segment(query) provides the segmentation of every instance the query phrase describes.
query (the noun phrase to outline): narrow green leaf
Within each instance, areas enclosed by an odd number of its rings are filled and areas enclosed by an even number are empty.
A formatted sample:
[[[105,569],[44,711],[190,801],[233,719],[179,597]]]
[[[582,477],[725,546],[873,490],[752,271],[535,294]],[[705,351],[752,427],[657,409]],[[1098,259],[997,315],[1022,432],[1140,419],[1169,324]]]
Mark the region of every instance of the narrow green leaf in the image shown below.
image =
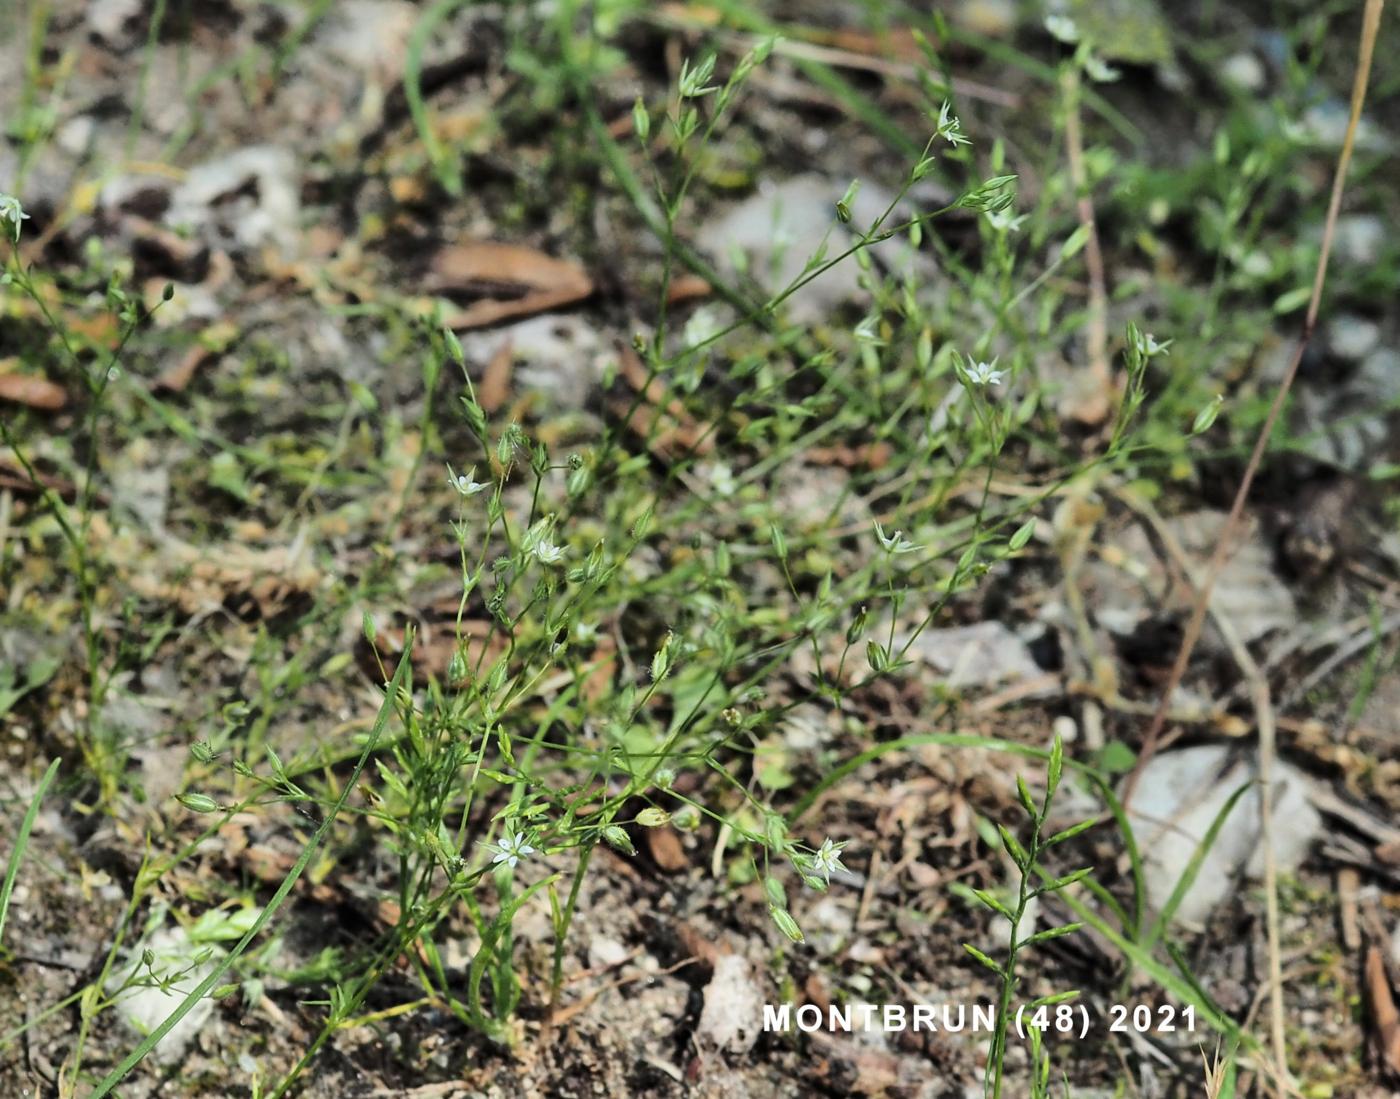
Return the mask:
[[[1218,394],[1198,412],[1193,422],[1191,432],[1194,436],[1203,433],[1213,425],[1223,404],[1223,396]]]
[[[788,550],[786,540],[784,535],[780,528],[775,524],[770,527],[770,537],[771,543],[776,554],[780,560],[786,560],[788,555]]]
[[[1241,784],[1224,803],[1195,849],[1167,901],[1142,940],[1143,949],[1151,950],[1165,930],[1194,883],[1206,858],[1217,839],[1222,828],[1239,800],[1252,785],[1252,781]]]
[[[988,891],[974,887],[970,891],[981,903],[1009,920],[1015,920],[1015,914],[1001,901]]]
[[[997,828],[1004,847],[1014,860],[1017,866],[1023,870],[1027,868],[1029,861],[1028,854],[1012,832],[1003,825],[998,824]]]
[[[1002,967],[981,951],[969,944],[964,943],[963,946],[968,953],[990,970],[1000,976],[1004,975]]]
[[[19,868],[28,845],[29,837],[38,814],[40,805],[61,764],[61,756],[51,762],[33,795],[25,815],[20,824],[9,858],[3,884],[0,888],[0,942],[3,942],[3,931],[12,892]]]
[[[1073,923],[1063,926],[1038,932],[1021,941],[1020,947],[1030,946],[1056,939],[1074,933],[1083,927],[1083,923]]]
[[[1036,523],[1036,519],[1031,519],[1017,529],[1008,542],[1009,550],[1018,551],[1026,546],[1034,533]]]
[[[1279,295],[1275,300],[1272,307],[1275,314],[1282,315],[1294,312],[1307,303],[1311,296],[1311,286],[1303,285]]]
[[[1077,999],[1081,994],[1079,990],[1071,990],[1053,994],[1038,998],[1030,1003],[1028,1007],[1033,1010],[1043,1007],[1053,1006]]]
[[[1089,818],[1052,835],[1045,843],[1046,847],[1053,846],[1071,839],[1095,826],[1099,821],[1094,818]]]

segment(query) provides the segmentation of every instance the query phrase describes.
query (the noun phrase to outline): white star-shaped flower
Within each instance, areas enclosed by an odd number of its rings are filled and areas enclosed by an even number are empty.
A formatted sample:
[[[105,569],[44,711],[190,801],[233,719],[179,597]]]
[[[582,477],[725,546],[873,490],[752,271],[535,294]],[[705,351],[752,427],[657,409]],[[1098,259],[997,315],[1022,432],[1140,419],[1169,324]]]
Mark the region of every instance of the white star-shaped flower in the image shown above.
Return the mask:
[[[563,549],[553,543],[547,537],[540,537],[534,546],[532,551],[537,560],[544,564],[555,564],[563,560],[565,555]]]
[[[1027,220],[1028,214],[1014,215],[1007,210],[988,211],[985,216],[989,224],[998,231],[1013,232],[1019,231],[1020,227]]]
[[[1001,385],[1006,372],[994,369],[997,360],[995,358],[989,363],[979,361],[970,363],[967,368],[967,376],[972,383],[979,385]]]
[[[943,101],[935,126],[935,134],[955,147],[962,145],[970,144],[970,140],[962,133],[960,120],[951,114],[951,107],[949,102]]]
[[[877,519],[875,526],[877,538],[886,552],[892,554],[903,554],[917,551],[920,547],[903,538],[902,531],[897,530],[891,535],[886,535],[881,525]]]
[[[737,487],[731,468],[727,464],[717,464],[710,469],[709,478],[712,487],[718,495],[726,497],[733,495]]]
[[[1159,355],[1169,354],[1170,339],[1160,342],[1155,339],[1151,333],[1142,333],[1138,341],[1138,350],[1144,357],[1149,358]]]
[[[489,850],[496,852],[492,860],[493,864],[507,863],[513,870],[520,860],[536,852],[536,849],[527,842],[524,833],[513,833],[508,829],[497,844],[486,844]]]
[[[469,472],[464,474],[454,474],[450,464],[447,466],[448,480],[451,487],[464,497],[471,497],[489,488],[489,483],[478,482],[474,480],[476,468],[474,465]]]
[[[24,212],[19,199],[8,194],[0,193],[0,223],[9,227],[9,235],[14,242],[18,243],[20,232],[20,222],[29,219],[29,215]]]
[[[873,315],[865,318],[854,328],[853,335],[859,341],[875,347],[883,346],[886,341],[881,338],[878,328],[879,324],[879,317]]]
[[[24,212],[20,202],[16,197],[6,194],[0,194],[0,220],[15,222],[28,219],[29,215]]]
[[[596,624],[579,621],[573,625],[572,636],[573,640],[581,644],[587,644],[596,640],[600,631]]]
[[[839,858],[846,842],[835,843],[830,838],[826,838],[819,849],[810,857],[809,864],[810,870],[815,874],[819,874],[828,882],[832,873],[846,869]]]

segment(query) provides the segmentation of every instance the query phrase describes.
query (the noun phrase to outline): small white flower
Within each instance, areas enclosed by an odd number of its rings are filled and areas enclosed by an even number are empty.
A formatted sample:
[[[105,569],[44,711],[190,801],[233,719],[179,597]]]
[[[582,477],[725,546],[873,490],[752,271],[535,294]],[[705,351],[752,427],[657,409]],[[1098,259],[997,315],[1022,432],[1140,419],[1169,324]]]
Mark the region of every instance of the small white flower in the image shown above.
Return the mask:
[[[969,364],[966,371],[969,380],[975,385],[1001,385],[1006,372],[994,369],[997,360],[995,358],[989,363],[977,361]]]
[[[1109,65],[1095,54],[1089,53],[1084,60],[1084,68],[1086,73],[1093,81],[1105,83],[1115,81],[1121,77],[1121,71]]]
[[[953,146],[970,144],[970,140],[962,134],[960,120],[951,114],[950,102],[944,101],[941,106],[937,122],[935,126],[935,134]]]
[[[508,829],[497,844],[484,844],[488,849],[496,852],[492,860],[493,864],[507,863],[513,869],[517,866],[520,859],[535,853],[536,849],[527,842],[524,833],[513,833]]]
[[[20,222],[29,219],[29,215],[23,211],[19,198],[0,192],[0,223],[9,227],[9,235],[14,242],[18,243],[20,232]]]
[[[1137,350],[1146,358],[1169,354],[1169,347],[1173,341],[1169,339],[1165,341],[1159,342],[1149,333],[1142,333],[1139,338],[1137,344]]]
[[[896,530],[892,535],[886,536],[881,525],[877,519],[875,526],[877,538],[886,552],[893,555],[914,552],[921,548],[903,538],[902,531]]]
[[[1067,44],[1073,44],[1079,41],[1080,35],[1079,29],[1073,19],[1061,14],[1050,14],[1045,17],[1044,24],[1045,28],[1050,34],[1061,42]]]
[[[716,493],[721,496],[728,497],[735,493],[737,486],[730,467],[726,464],[716,463],[711,469],[709,475],[710,484]]]
[[[541,536],[532,549],[533,554],[542,564],[555,564],[563,560],[565,555],[563,549],[553,543],[546,537]]]
[[[1027,219],[1028,214],[1012,215],[1009,210],[988,211],[985,215],[988,223],[997,231],[1016,232]]]
[[[8,194],[0,193],[0,220],[16,222],[30,218],[28,214],[24,213],[19,199]]]
[[[464,497],[471,497],[489,488],[490,484],[474,481],[475,466],[466,474],[455,475],[449,463],[447,467],[448,481],[451,487]]]
[[[846,843],[834,843],[830,838],[826,838],[818,850],[809,858],[809,868],[815,874],[819,874],[828,882],[832,873],[845,870],[840,858],[841,852]]]
[[[686,98],[700,98],[719,90],[718,86],[706,84],[714,73],[715,59],[713,55],[704,58],[694,69],[690,67],[688,60],[682,60],[678,83],[679,94]]]
[[[550,541],[548,537],[554,521],[552,517],[547,516],[538,520],[524,532],[520,544],[520,551],[525,557],[533,556],[545,564],[558,563],[563,557],[563,550]]]
[[[853,330],[854,337],[859,341],[875,347],[883,346],[886,341],[881,338],[878,331],[879,316],[871,315],[863,319]]]

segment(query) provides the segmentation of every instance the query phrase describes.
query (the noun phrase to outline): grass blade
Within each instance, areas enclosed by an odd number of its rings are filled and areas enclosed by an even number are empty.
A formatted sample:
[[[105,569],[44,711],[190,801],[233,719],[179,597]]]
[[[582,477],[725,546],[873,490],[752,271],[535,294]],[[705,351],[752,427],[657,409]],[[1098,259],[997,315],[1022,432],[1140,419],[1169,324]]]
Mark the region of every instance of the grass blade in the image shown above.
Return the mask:
[[[1150,951],[1170,924],[1171,919],[1194,883],[1206,857],[1214,845],[1221,829],[1239,800],[1252,784],[1252,780],[1244,783],[1232,793],[1216,815],[1207,831],[1198,844],[1162,910],[1149,928],[1142,940],[1143,947]]]
[[[43,798],[56,775],[62,759],[57,758],[52,761],[39,784],[19,828],[8,863],[3,884],[0,888],[0,942],[3,942],[3,931],[13,888],[23,856],[27,848],[30,833]]]

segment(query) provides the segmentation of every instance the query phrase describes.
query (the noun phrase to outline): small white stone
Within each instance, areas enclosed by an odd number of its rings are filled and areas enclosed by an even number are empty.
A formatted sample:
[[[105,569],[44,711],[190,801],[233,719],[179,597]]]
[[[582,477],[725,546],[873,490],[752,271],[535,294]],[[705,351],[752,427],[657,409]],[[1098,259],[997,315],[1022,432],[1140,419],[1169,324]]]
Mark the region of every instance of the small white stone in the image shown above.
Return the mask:
[[[280,246],[286,254],[292,254],[300,236],[300,161],[290,149],[268,145],[243,147],[227,155],[195,166],[171,195],[171,204],[163,219],[170,227],[199,229],[217,222],[243,247],[252,249],[271,243]],[[243,188],[251,180],[256,182],[256,198],[241,197],[226,207],[220,201]]]
[[[704,992],[704,1002],[694,1039],[704,1048],[743,1054],[753,1049],[761,1033],[764,996],[755,979],[752,967],[747,959],[737,954],[722,954],[716,960],[712,977]]]
[[[617,940],[603,935],[595,935],[590,940],[588,946],[588,957],[590,968],[601,969],[619,965],[626,961],[629,955],[627,948]]]
[[[1358,392],[1381,406],[1387,404],[1400,395],[1400,351],[1386,347],[1377,349],[1367,355],[1352,382]]]
[[[142,7],[140,0],[89,0],[85,15],[88,28],[100,38],[110,44],[118,47],[130,44],[134,39],[133,31]]]
[[[1159,912],[1170,898],[1201,841],[1234,792],[1246,782],[1253,783],[1233,806],[1176,912],[1174,921],[1192,928],[1203,924],[1215,906],[1236,890],[1236,879],[1242,874],[1256,880],[1262,876],[1264,863],[1256,755],[1226,763],[1231,750],[1225,745],[1209,745],[1156,755],[1142,771],[1128,810],[1138,848],[1142,853],[1148,899]],[[1285,875],[1298,868],[1321,829],[1321,819],[1308,798],[1308,779],[1297,769],[1277,760],[1273,765],[1272,829],[1275,865]]]
[[[1351,264],[1362,265],[1374,263],[1379,257],[1387,229],[1379,217],[1369,214],[1347,215],[1339,218],[1335,226],[1334,247],[1338,259]]]
[[[1373,321],[1351,314],[1346,314],[1336,318],[1328,327],[1328,345],[1333,354],[1344,360],[1352,362],[1361,360],[1377,347],[1380,339],[1380,326]]]
[[[64,151],[76,157],[84,155],[88,150],[95,128],[95,123],[91,115],[79,115],[70,119],[59,127],[55,135],[55,141]]]

